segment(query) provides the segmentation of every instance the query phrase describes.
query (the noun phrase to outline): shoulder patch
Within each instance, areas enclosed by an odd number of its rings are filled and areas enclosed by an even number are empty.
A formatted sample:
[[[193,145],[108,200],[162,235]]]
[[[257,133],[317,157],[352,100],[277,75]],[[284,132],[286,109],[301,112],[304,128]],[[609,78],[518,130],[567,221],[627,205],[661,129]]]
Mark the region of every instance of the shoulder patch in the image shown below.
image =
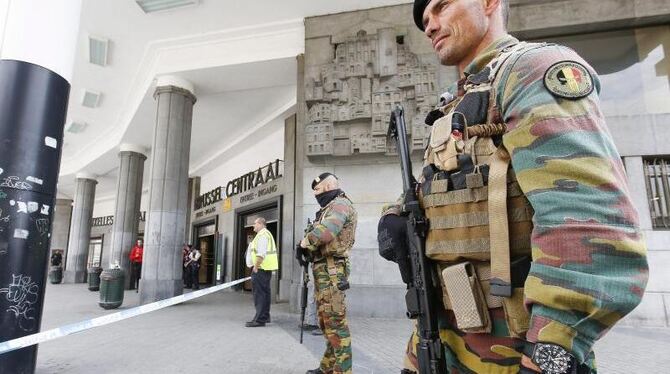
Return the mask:
[[[556,96],[568,99],[579,99],[587,96],[593,91],[594,87],[593,80],[591,75],[585,66],[575,61],[561,61],[550,66],[544,74],[544,84],[547,89]]]

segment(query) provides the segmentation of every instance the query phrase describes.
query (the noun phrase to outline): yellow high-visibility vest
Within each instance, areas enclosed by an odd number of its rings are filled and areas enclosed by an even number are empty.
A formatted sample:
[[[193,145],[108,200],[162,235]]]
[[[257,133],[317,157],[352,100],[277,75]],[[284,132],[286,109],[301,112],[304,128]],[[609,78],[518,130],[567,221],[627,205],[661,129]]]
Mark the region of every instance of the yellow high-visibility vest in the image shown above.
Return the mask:
[[[265,228],[258,232],[254,238],[251,243],[251,257],[253,264],[256,264],[256,251],[259,238],[266,238],[268,241],[268,246],[266,254],[263,258],[263,262],[261,263],[260,268],[267,271],[272,271],[278,269],[278,257],[277,248],[273,237],[270,231]]]

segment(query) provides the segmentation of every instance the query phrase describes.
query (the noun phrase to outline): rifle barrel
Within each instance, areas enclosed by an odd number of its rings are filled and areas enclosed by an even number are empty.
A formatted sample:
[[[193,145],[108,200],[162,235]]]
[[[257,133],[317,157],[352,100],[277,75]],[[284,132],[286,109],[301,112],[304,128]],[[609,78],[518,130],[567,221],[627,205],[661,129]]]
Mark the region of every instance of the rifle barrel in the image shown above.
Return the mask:
[[[415,188],[417,183],[413,175],[409,149],[408,149],[403,109],[399,104],[392,112],[388,135],[395,137],[398,149],[398,153],[401,163],[404,197],[404,209],[409,213],[408,228],[408,235],[412,268],[412,280],[408,287],[406,298],[409,318],[417,319],[419,340],[417,347],[417,356],[419,363],[419,374],[438,374],[446,372],[445,358],[442,349],[437,321],[437,307],[435,303],[437,291],[432,279],[432,267],[425,253],[425,237],[428,226],[425,215],[420,206]]]
[[[398,152],[401,156],[400,158],[402,170],[403,188],[404,191],[413,190],[413,186],[416,182],[412,174],[412,166],[410,157],[403,157],[403,155],[409,155],[407,139],[406,125],[404,119],[404,112],[402,107],[397,105],[392,114],[391,121],[392,121],[391,126],[395,126],[395,130],[391,129],[393,135],[396,139],[396,143],[398,148]]]

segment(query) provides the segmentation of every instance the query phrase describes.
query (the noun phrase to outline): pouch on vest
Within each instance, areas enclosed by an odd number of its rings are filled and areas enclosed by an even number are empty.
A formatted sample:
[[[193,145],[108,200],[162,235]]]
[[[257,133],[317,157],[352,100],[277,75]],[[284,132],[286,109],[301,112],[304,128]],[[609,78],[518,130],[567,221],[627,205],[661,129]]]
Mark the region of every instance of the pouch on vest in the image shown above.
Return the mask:
[[[460,330],[471,333],[489,333],[491,330],[491,321],[489,317],[488,307],[477,276],[474,266],[468,262],[462,263],[450,266],[442,270],[441,274],[446,294],[456,319],[457,326]]]
[[[321,260],[324,257],[332,256],[340,258],[349,257],[349,252],[352,248],[355,240],[355,233],[357,220],[356,213],[352,208],[352,213],[347,219],[338,235],[330,242],[320,247],[319,250],[321,256],[315,259],[315,261]],[[320,223],[324,216],[332,209],[331,203],[322,210],[321,214],[318,218],[317,223]],[[349,198],[343,197],[346,199],[350,202]]]
[[[452,262],[464,260],[490,260],[489,206],[488,201],[490,192],[488,185],[480,185],[489,182],[483,173],[488,171],[487,165],[478,165],[472,173],[465,176],[464,180],[467,186],[482,186],[457,190],[449,190],[450,185],[449,180],[431,181],[431,194],[423,195],[423,205],[431,226],[426,241],[426,255],[433,260]],[[515,179],[511,171],[507,183],[507,209],[509,225],[510,250],[512,257],[530,254],[530,236],[532,229],[532,219],[533,211]]]
[[[430,146],[434,156],[433,163],[440,169],[446,171],[458,170],[458,163],[457,156],[462,153],[464,145],[463,140],[452,135],[451,124],[453,113],[437,120],[433,125],[430,140]]]

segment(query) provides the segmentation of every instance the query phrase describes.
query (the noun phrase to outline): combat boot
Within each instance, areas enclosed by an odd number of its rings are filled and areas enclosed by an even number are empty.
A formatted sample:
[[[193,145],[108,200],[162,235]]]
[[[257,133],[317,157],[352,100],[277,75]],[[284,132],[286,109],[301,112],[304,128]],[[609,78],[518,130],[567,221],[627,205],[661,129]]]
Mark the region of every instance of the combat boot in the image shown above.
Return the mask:
[[[308,374],[329,374],[333,373],[331,371],[327,372],[322,371],[320,368],[316,368],[318,369],[309,370],[305,373]]]

